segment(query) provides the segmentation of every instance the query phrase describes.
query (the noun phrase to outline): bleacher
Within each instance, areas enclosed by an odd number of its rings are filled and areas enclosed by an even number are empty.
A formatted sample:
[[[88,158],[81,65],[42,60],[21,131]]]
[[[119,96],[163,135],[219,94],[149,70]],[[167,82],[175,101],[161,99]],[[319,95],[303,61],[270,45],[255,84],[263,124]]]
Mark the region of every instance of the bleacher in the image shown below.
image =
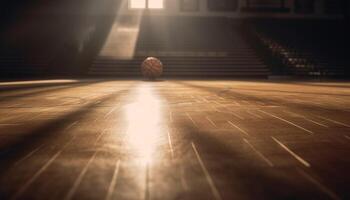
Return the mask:
[[[132,59],[117,59],[112,57],[100,56],[96,57],[89,72],[90,75],[133,76],[140,76],[140,65],[143,59],[149,56],[154,56],[160,58],[164,65],[164,76],[169,77],[237,77],[241,76],[260,77],[266,77],[269,73],[268,68],[257,55],[254,49],[249,46],[243,38],[239,30],[240,23],[224,18],[207,18],[185,17],[166,17],[160,18],[151,17],[144,18],[141,24],[135,54]]]
[[[324,21],[320,22],[314,21],[272,21],[268,22],[256,22],[252,25],[256,34],[265,47],[271,51],[273,58],[281,61],[286,69],[290,74],[304,76],[346,76],[348,73],[348,64],[349,66],[348,51],[346,50],[347,32],[343,24],[337,21]],[[338,31],[344,29],[344,31]]]

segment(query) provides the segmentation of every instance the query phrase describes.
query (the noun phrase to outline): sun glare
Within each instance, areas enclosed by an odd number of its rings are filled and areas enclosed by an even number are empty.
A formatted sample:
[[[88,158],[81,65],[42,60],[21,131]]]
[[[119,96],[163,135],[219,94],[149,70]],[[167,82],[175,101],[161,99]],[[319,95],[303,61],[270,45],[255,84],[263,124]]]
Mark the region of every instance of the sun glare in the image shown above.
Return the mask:
[[[164,0],[148,0],[148,8],[153,9],[163,9],[164,7]]]
[[[130,0],[130,8],[137,9],[142,9],[146,7],[146,0]]]
[[[164,0],[130,0],[129,3],[129,7],[132,9],[143,9],[147,7],[147,8],[152,9],[163,9],[164,7]]]
[[[136,95],[133,102],[125,107],[125,117],[127,121],[128,126],[127,137],[126,143],[133,151],[135,157],[137,161],[141,164],[149,164],[152,162],[156,147],[162,131],[161,123],[162,115],[161,107],[162,104],[158,96],[153,92],[152,88],[148,85],[141,85],[136,91]]]

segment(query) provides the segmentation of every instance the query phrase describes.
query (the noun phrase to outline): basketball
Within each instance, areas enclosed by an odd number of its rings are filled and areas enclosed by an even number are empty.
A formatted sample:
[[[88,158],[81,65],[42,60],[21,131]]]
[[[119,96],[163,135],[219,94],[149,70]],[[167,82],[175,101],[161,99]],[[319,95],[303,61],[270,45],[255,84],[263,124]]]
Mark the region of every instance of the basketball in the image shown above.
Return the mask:
[[[160,60],[154,57],[147,57],[143,62],[141,66],[141,70],[142,74],[145,78],[151,79],[155,79],[161,76],[163,71],[163,66]]]

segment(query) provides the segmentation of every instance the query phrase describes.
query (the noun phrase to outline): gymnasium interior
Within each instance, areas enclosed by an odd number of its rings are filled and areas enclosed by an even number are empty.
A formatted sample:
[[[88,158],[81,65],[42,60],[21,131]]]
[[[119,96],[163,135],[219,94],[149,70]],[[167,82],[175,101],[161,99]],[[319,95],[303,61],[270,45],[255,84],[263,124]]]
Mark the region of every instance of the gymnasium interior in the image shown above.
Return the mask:
[[[0,200],[13,200],[193,200],[338,199],[350,199],[350,140],[350,97],[349,20],[350,2],[346,0],[64,0],[56,1],[34,0],[3,0],[0,4]],[[151,79],[143,74],[145,60],[148,56],[161,60],[162,75]]]

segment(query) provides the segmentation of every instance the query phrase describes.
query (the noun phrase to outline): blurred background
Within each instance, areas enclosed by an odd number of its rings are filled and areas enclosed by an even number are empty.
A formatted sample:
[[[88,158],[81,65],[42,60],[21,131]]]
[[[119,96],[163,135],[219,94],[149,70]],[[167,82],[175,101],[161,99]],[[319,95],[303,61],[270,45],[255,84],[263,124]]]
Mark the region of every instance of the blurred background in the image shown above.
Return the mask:
[[[3,0],[0,7],[0,71],[1,78],[14,78],[72,76],[103,76],[140,77],[139,68],[141,60],[148,56],[158,56],[165,64],[164,77],[240,77],[245,76],[254,77],[283,76],[315,76],[348,77],[349,71],[346,67],[349,63],[347,50],[349,13],[349,2],[345,0],[171,0],[69,0],[55,1],[33,0]]]

